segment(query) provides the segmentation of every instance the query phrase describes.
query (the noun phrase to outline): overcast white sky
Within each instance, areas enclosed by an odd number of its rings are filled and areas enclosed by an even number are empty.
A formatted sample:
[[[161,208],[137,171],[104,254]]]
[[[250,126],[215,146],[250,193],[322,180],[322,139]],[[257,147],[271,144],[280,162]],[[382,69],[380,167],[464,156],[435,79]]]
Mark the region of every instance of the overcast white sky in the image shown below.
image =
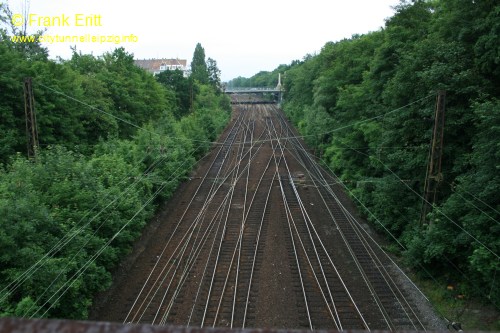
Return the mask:
[[[249,77],[262,70],[272,70],[280,64],[287,64],[296,59],[302,59],[306,54],[318,52],[325,43],[380,29],[384,24],[384,20],[394,14],[391,7],[398,4],[400,0],[303,0],[299,1],[269,0],[232,1],[228,0],[193,0],[163,1],[143,0],[139,1],[107,0],[30,0],[29,13],[41,16],[56,16],[67,15],[69,26],[48,28],[46,35],[126,35],[133,34],[138,37],[138,42],[117,45],[113,43],[76,43],[77,49],[83,52],[98,55],[122,45],[137,58],[177,58],[191,60],[196,43],[200,42],[205,50],[206,56],[215,59],[222,72],[222,80],[226,81],[238,76]],[[75,27],[74,14],[83,14],[87,16],[100,15],[102,27]],[[69,58],[71,43],[43,44],[49,48],[51,58],[58,56]],[[8,0],[12,13],[21,13],[24,0]],[[40,28],[35,24],[28,28],[28,32],[33,32]]]

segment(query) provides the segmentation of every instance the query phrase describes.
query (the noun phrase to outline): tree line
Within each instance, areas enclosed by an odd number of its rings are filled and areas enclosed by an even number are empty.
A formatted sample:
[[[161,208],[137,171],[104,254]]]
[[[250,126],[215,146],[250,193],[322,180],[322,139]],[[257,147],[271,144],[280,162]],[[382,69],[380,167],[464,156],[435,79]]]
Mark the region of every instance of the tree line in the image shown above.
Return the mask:
[[[79,53],[75,48],[70,60],[50,60],[46,49],[35,43],[22,45],[10,42],[11,31],[5,27],[0,30],[0,285],[0,316],[47,317],[85,319],[95,294],[108,288],[111,283],[111,273],[129,251],[159,204],[169,198],[180,182],[186,179],[198,159],[205,155],[230,118],[230,101],[220,90],[220,73],[214,60],[207,61],[206,70],[200,68],[205,56],[201,45],[196,46],[192,76],[184,77],[180,71],[165,71],[156,77],[135,66],[133,56],[122,48],[97,56]],[[23,90],[23,78],[32,76],[40,144],[36,160],[27,160]],[[2,22],[9,22],[3,10]]]
[[[278,74],[284,72],[292,66],[286,65],[281,65],[272,71],[261,71],[253,76],[249,78],[242,77],[240,76],[231,80],[226,83],[226,88],[241,87],[276,87],[278,83]],[[295,61],[292,65],[296,63]]]
[[[345,184],[367,218],[396,245],[388,248],[401,254],[408,265],[427,277],[433,276],[443,283],[453,284],[459,293],[478,296],[500,307],[500,216],[499,188],[500,88],[500,4],[490,0],[469,1],[453,0],[423,1],[401,1],[381,30],[339,41],[326,43],[319,53],[305,56],[302,60],[281,66],[284,80],[284,110],[298,128],[306,141],[318,151],[322,160]],[[436,201],[425,223],[421,223],[422,200],[433,127],[436,93],[439,89],[446,91],[442,177]],[[258,73],[254,78],[234,82],[252,83],[270,80],[276,73]]]

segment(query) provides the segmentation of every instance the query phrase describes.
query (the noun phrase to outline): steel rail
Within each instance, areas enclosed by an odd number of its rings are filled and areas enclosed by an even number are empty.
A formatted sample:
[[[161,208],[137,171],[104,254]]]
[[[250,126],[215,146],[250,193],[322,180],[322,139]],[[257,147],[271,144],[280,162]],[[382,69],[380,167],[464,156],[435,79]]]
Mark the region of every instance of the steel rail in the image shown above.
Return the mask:
[[[219,261],[223,242],[227,229],[227,223],[233,196],[234,192],[235,177],[233,177],[229,191],[230,193],[230,198],[229,205],[224,222],[222,233],[219,244],[216,257],[214,268],[212,274],[211,282],[210,282],[208,294],[202,319],[201,326],[202,327],[204,326],[212,291],[216,273],[217,268]],[[240,148],[242,145],[238,147],[237,155],[239,154]],[[239,169],[239,165],[238,163],[236,174],[238,173]],[[215,317],[213,326],[215,326],[216,317]]]
[[[235,249],[228,268],[226,278],[219,297],[219,301],[215,315],[214,319],[214,323],[213,326],[215,327],[219,313],[222,303],[224,296],[225,291],[232,267],[234,260],[236,250],[238,246],[238,244],[236,244]],[[233,194],[239,179],[235,179],[232,185],[231,191]],[[248,129],[244,132],[243,139],[245,143],[247,141],[246,140]],[[241,155],[243,154],[245,147],[244,145],[241,145]],[[249,171],[250,167],[250,163],[248,163],[247,166],[247,171]],[[240,161],[240,163],[243,162],[243,156],[242,155]],[[251,155],[251,150],[249,150],[247,154]],[[227,218],[229,217],[229,211],[231,207],[229,207]],[[221,246],[222,244],[222,238],[221,240]],[[243,174],[245,170],[241,173]]]
[[[326,297],[320,282],[319,281],[316,273],[312,263],[310,259],[305,246],[300,236],[295,220],[291,218],[295,232],[302,248],[307,261],[312,272],[315,280],[323,298],[327,306],[329,312],[334,322],[337,329],[341,329],[340,322],[336,322],[336,317],[338,320],[338,313],[332,298],[331,296],[331,292],[321,261],[317,252],[316,246],[308,227],[307,222],[306,216],[304,213],[304,207],[300,205],[301,201],[299,196],[294,187],[293,186],[294,191],[299,203],[304,220],[306,226],[308,231],[309,237],[318,261],[318,265],[324,278],[327,290],[332,300],[332,305],[333,305],[335,314],[333,313],[329,303]],[[293,187],[292,176],[288,164],[285,157],[283,158],[288,175],[288,176]],[[284,150],[280,143],[278,143],[283,156],[284,156]],[[273,124],[274,131],[275,129]]]
[[[200,281],[197,293],[196,294],[195,302],[193,304],[190,315],[188,321],[188,326],[189,326],[192,319],[192,316],[200,293],[202,285],[202,281]],[[205,265],[204,271],[202,275],[202,280],[205,273],[209,262],[207,261]],[[256,150],[259,151],[263,144],[263,142],[255,142],[254,145],[258,143],[260,143],[260,147]],[[214,237],[214,241],[215,243],[215,239]],[[261,137],[263,135],[262,133]],[[240,176],[241,178],[241,175]]]
[[[245,192],[243,204],[242,221],[242,225],[240,231],[240,238],[239,245],[238,256],[234,289],[233,301],[232,308],[230,326],[233,329],[235,310],[236,300],[237,294],[238,280],[240,267],[242,244],[241,238],[243,237],[243,231],[245,226],[246,218],[245,219],[247,197],[248,191],[249,176],[250,172],[250,166],[252,153],[252,149],[250,146],[249,150],[249,158],[247,172],[245,188]],[[255,129],[255,122],[252,122],[252,130],[250,134],[250,145],[252,147],[253,139],[253,132]]]
[[[193,265],[194,261],[191,263],[189,258],[186,264],[186,266],[178,284],[175,291],[174,290],[174,295],[171,299],[161,322],[159,323],[165,323],[165,322],[176,298],[184,284],[187,278],[187,274]],[[224,182],[234,171],[234,168],[227,173],[227,174],[223,179]],[[217,193],[221,186],[222,186],[223,182],[221,182],[217,188],[213,193],[212,198]],[[197,247],[195,250],[195,245],[194,243],[192,249],[190,253],[190,258],[192,257],[193,251],[197,251]],[[227,193],[223,203],[226,206]],[[242,160],[236,162],[241,165]],[[197,259],[199,252],[198,254],[193,260]],[[239,179],[242,175],[237,175]],[[260,145],[259,147],[257,150],[260,150]],[[198,217],[201,215],[199,213]],[[213,222],[213,218],[211,222]],[[215,219],[215,214],[214,217]]]
[[[384,319],[387,324],[389,329],[395,330],[395,328],[390,317],[382,303],[364,270],[361,264],[357,258],[354,251],[341,228],[338,224],[331,211],[323,195],[319,189],[318,192],[330,216],[334,222],[338,231],[346,246],[362,277],[372,296]],[[311,173],[310,169],[306,167],[304,161],[304,165],[314,183],[314,177]],[[297,145],[303,152],[306,149],[297,141]],[[311,163],[311,166],[316,169],[316,172],[318,172],[314,163]],[[314,175],[317,177],[324,177],[321,175]],[[300,160],[300,154],[299,157]]]
[[[365,328],[369,330],[369,327],[361,312],[345,283],[336,266],[330,256],[317,232],[315,227],[311,224],[312,227],[324,251],[327,255],[328,260],[334,269],[343,287],[356,310],[362,321],[365,326]],[[276,108],[275,111],[280,119],[282,119],[282,123],[284,123],[289,133],[294,134],[291,130],[286,121]],[[290,153],[298,160],[311,177],[311,172],[309,167],[305,165],[305,163],[300,161],[290,150]],[[337,229],[339,229],[338,225],[330,211],[321,193],[319,193],[324,203],[327,208],[332,219],[336,225]],[[290,140],[293,147],[298,144]],[[300,147],[305,151],[305,148],[299,143]],[[346,240],[343,241],[346,242]]]
[[[282,199],[284,205],[287,222],[290,235],[291,242],[297,268],[303,296],[309,327],[312,331],[314,328],[312,322],[306,293],[299,260],[291,227],[290,220],[291,216],[291,212],[287,204],[283,186],[281,179],[278,175],[278,180],[280,188]],[[279,176],[279,165],[275,160],[276,174],[277,172]],[[280,145],[280,140],[278,137],[276,145]],[[274,147],[273,140],[271,143]]]
[[[221,153],[226,146],[228,140],[234,141],[235,137],[231,138],[231,135],[235,129],[237,125],[240,126],[242,117],[239,117],[234,123],[231,129],[225,139],[224,144],[220,145],[220,147],[215,157],[197,188],[190,201],[179,220],[174,230],[170,236],[163,249],[154,266],[135,300],[130,309],[123,323],[130,322],[134,322],[137,312],[130,321],[128,319],[132,312],[142,293],[146,287],[152,275],[163,256],[167,248],[177,231],[182,221],[189,210],[195,198],[200,190],[212,168],[219,157]],[[159,276],[154,283],[150,290],[139,307],[139,311],[144,304],[144,302],[149,296],[151,292],[153,287],[158,282]],[[164,272],[165,266],[161,271],[159,277]],[[223,164],[222,162],[218,172],[218,174]],[[144,311],[140,318],[144,315],[145,311]],[[169,262],[172,257],[171,258],[166,262]]]
[[[256,237],[255,244],[255,248],[252,260],[252,265],[251,270],[245,302],[245,311],[244,309],[242,328],[245,328],[247,318],[248,308],[250,297],[250,293],[252,285],[253,277],[256,263],[257,255],[260,243],[260,237],[265,217],[271,191],[272,191],[272,185],[277,175],[276,170],[274,173],[273,180],[269,184],[269,189],[267,193],[264,206],[261,217],[258,231]],[[269,159],[264,171],[261,177],[258,182],[257,187],[252,198],[251,205],[252,205],[255,198],[266,173],[270,166],[272,161],[275,160],[274,155],[275,157],[276,147],[272,151],[272,155]],[[249,210],[245,218],[248,218],[250,207]],[[267,130],[267,123],[266,128]],[[281,162],[281,156],[280,159]]]
[[[366,231],[360,226],[358,222],[341,202],[336,194],[331,189],[329,186],[323,186],[326,190],[333,197],[335,201],[349,221],[353,230],[373,262],[375,267],[379,272],[392,294],[397,301],[405,315],[416,331],[418,329],[402,302],[403,301],[407,306],[422,329],[426,331],[425,327],[403,293],[398,286],[398,284],[392,279],[391,274],[386,270],[385,266],[361,231],[360,230]],[[385,255],[385,253],[377,243],[370,236],[370,238],[382,251]],[[393,264],[395,263],[391,260]],[[324,179],[325,183],[326,179]]]

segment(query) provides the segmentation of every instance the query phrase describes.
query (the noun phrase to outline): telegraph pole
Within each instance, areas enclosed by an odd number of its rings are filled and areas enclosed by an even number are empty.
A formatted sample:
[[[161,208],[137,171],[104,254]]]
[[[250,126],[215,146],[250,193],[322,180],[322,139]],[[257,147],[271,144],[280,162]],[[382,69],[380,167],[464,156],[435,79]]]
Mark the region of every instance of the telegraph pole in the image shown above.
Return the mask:
[[[27,145],[28,159],[36,159],[38,148],[38,135],[36,118],[34,102],[34,97],[31,77],[26,77],[24,80],[24,95],[25,109],[26,125]]]
[[[431,211],[432,207],[436,200],[439,186],[443,179],[443,176],[441,171],[442,163],[445,117],[445,101],[446,91],[439,90],[437,94],[433,133],[427,170],[424,187],[424,199],[422,204],[421,217],[421,224],[427,224],[426,218],[427,214]]]

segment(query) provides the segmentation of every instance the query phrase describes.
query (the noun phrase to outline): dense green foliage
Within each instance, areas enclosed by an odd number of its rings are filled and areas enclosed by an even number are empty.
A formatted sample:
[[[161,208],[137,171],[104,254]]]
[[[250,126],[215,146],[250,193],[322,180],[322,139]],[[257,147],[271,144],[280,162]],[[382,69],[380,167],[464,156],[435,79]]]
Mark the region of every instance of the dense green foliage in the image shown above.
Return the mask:
[[[213,58],[208,58],[206,62],[207,65],[208,81],[216,90],[217,91],[221,91],[222,89],[221,76],[221,72],[218,67],[217,64],[216,60],[212,59]]]
[[[249,78],[239,77],[233,79],[227,82],[226,85],[228,88],[249,87],[276,87],[278,83],[278,73],[283,73],[296,63],[295,61],[291,66],[287,65],[282,65],[278,66],[275,70],[271,71],[262,71]]]
[[[199,42],[195,48],[191,65],[191,77],[196,80],[200,83],[204,84],[208,83],[209,76],[208,71],[207,64],[205,58],[205,51]]]
[[[498,200],[500,156],[500,90],[500,42],[500,4],[489,0],[472,1],[440,0],[436,1],[403,1],[396,9],[395,15],[387,20],[383,30],[324,45],[320,53],[292,64],[285,74],[285,111],[298,127],[308,143],[321,152],[323,162],[343,180],[353,196],[363,204],[365,214],[380,230],[387,230],[405,246],[401,251],[409,265],[421,271],[421,267],[449,283],[459,283],[465,293],[484,296],[500,307],[500,205]],[[433,211],[428,217],[431,222],[428,226],[419,224],[423,189],[434,118],[435,93],[438,89],[447,90],[443,166],[443,179]]]
[[[121,48],[98,57],[74,52],[70,60],[51,61],[47,59],[45,49],[37,58],[34,51],[10,43],[7,34],[3,29],[0,39],[0,162],[0,241],[0,316],[19,316],[85,318],[95,293],[106,289],[111,283],[111,272],[126,254],[155,210],[156,205],[170,196],[181,181],[186,178],[198,158],[204,155],[228,121],[230,109],[229,100],[210,85],[179,77],[176,72],[155,77],[134,65],[133,56]],[[23,97],[23,79],[26,75],[33,77],[40,146],[36,160],[27,160]]]
[[[122,49],[118,49],[99,58],[74,52],[71,60],[60,63],[46,60],[32,61],[25,58],[22,52],[13,52],[8,43],[1,42],[0,47],[1,66],[0,89],[2,96],[0,103],[0,132],[8,134],[1,137],[0,161],[5,163],[13,153],[26,150],[25,145],[26,140],[25,133],[23,95],[23,78],[30,75],[35,79],[34,89],[40,144],[44,146],[54,144],[60,144],[70,147],[77,145],[84,150],[97,143],[100,138],[117,137],[128,138],[137,129],[126,122],[139,124],[160,119],[165,111],[174,108],[174,94],[169,90],[164,89],[158,84],[153,76],[133,65],[133,57]],[[78,103],[75,99],[89,104]]]
[[[169,70],[163,71],[157,75],[157,80],[163,85],[167,88],[171,90],[175,93],[176,105],[175,109],[173,111],[174,115],[179,118],[187,114],[191,111],[191,97],[197,94],[198,91],[196,86],[193,85],[193,81],[191,77],[185,77],[182,71],[178,69],[174,70]]]

